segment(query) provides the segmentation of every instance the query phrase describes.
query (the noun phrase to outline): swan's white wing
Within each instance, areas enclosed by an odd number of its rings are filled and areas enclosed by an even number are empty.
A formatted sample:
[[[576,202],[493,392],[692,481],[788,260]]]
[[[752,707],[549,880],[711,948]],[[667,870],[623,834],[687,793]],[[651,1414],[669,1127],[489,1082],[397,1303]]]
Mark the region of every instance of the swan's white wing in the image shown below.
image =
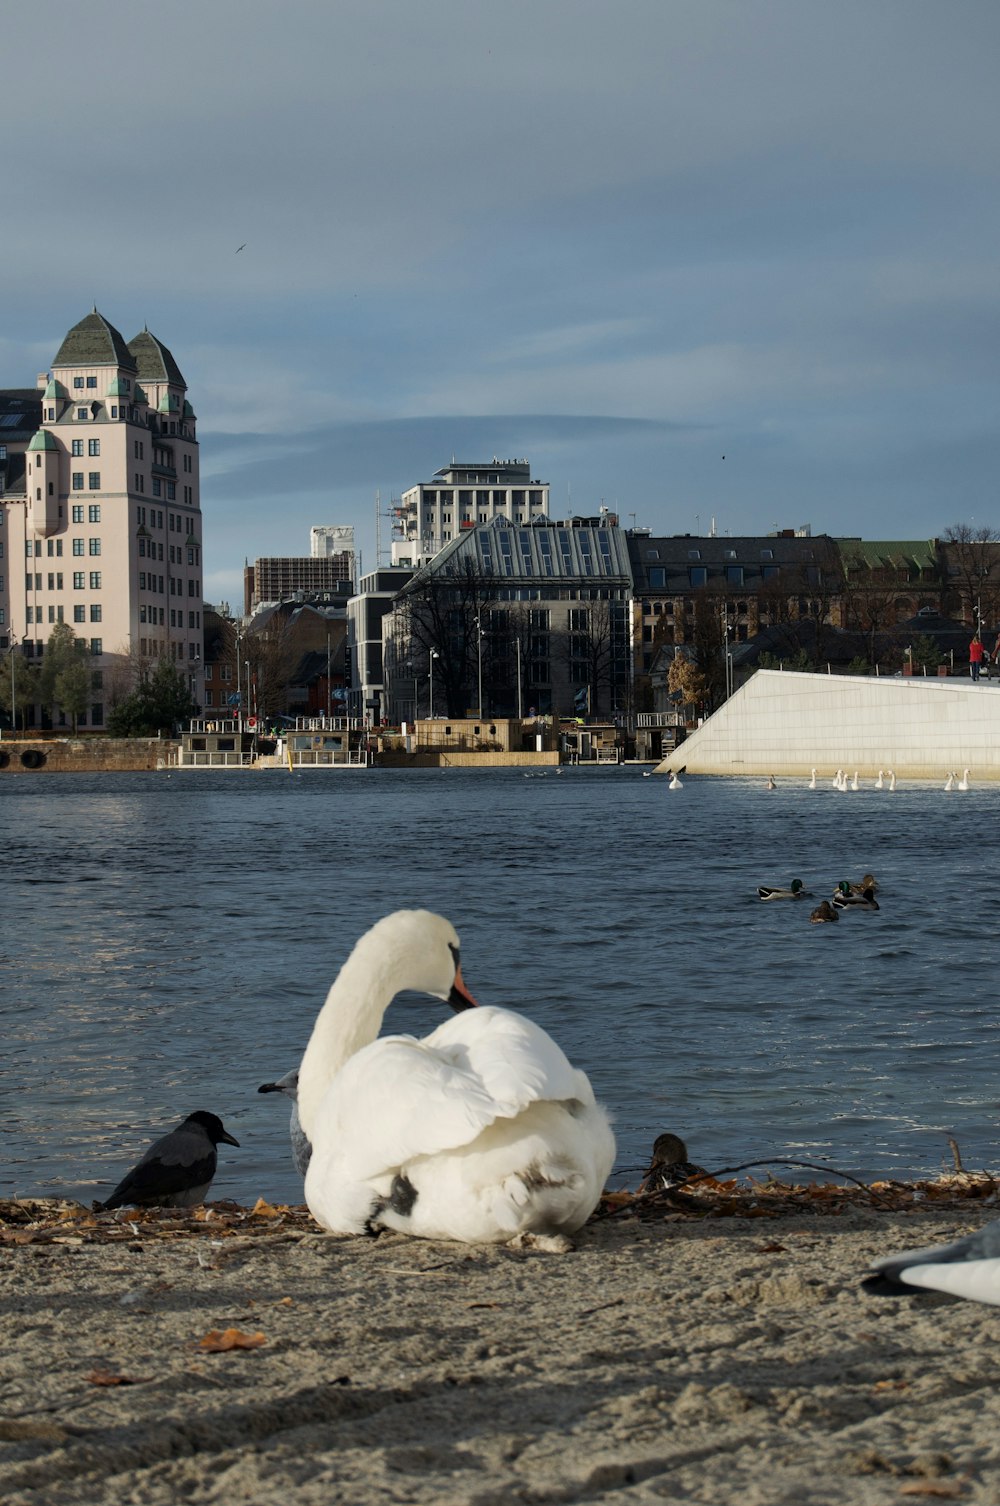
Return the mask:
[[[592,1104],[593,1094],[585,1074],[573,1069],[562,1052],[541,1028],[519,1015],[501,1009],[479,1008],[463,1011],[422,1041],[407,1037],[382,1037],[352,1056],[337,1075],[321,1104],[314,1143],[330,1147],[332,1159],[349,1161],[352,1179],[376,1178],[419,1157],[470,1144],[490,1123],[512,1117],[534,1101],[575,1099]]]
[[[573,1067],[553,1039],[532,1020],[508,1009],[483,1007],[463,1011],[445,1022],[422,1042],[426,1046],[467,1071],[483,1088],[497,1107],[495,1117],[511,1117],[536,1100],[561,1101],[576,1099],[592,1104],[593,1093],[586,1075]]]

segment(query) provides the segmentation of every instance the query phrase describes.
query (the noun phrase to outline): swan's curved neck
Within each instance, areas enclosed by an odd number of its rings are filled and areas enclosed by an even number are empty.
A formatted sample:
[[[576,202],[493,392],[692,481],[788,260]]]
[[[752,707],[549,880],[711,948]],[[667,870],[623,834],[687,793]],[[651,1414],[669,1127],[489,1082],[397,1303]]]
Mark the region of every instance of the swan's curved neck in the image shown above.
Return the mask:
[[[299,1069],[298,1106],[302,1128],[311,1142],[319,1105],[334,1076],[349,1058],[377,1037],[385,1011],[400,986],[395,979],[395,969],[384,945],[367,946],[365,936],[356,946],[340,970],[317,1017]]]

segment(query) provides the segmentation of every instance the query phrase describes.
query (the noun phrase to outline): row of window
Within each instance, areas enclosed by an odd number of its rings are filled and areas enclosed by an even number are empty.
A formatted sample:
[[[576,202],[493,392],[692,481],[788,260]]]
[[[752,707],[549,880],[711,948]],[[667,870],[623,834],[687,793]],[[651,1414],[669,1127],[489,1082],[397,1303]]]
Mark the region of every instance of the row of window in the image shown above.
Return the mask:
[[[457,495],[458,508],[470,509],[474,505],[478,507],[505,507],[509,503],[514,506],[536,508],[544,505],[543,491],[517,489],[511,490],[502,489],[493,491],[485,490],[458,490]],[[423,505],[453,506],[456,500],[456,493],[450,489],[422,489]]]
[[[155,638],[151,639],[139,638],[139,650],[142,657],[154,658],[165,657],[184,659],[184,644],[164,643]],[[198,660],[200,653],[200,647],[192,642],[188,647],[187,657],[191,660]],[[161,626],[163,620],[161,616]]]
[[[151,572],[139,571],[139,590],[146,590],[158,594],[165,594],[164,576]],[[182,596],[184,592],[184,582],[173,577],[169,577],[169,594]],[[200,597],[200,582],[195,579],[190,579],[187,583],[187,595],[192,598]]]
[[[151,625],[165,625],[165,609],[151,604],[141,603],[139,609],[139,622]],[[184,629],[184,610],[171,608],[170,613],[170,627]],[[201,629],[201,615],[200,611],[189,610],[187,616],[187,628],[192,629]]]
[[[97,472],[87,473],[87,490],[101,490],[101,473]],[[84,472],[73,472],[71,478],[71,490],[78,491],[84,489]]]
[[[95,457],[100,455],[101,451],[101,440],[92,438],[87,441],[88,448],[87,451],[88,455]],[[81,439],[74,439],[71,443],[71,452],[73,457],[82,457],[84,453],[83,446],[85,442]]]
[[[59,591],[63,589],[63,572],[47,572],[47,590],[52,591]],[[33,575],[29,573],[25,575],[26,591],[41,590],[43,577],[40,572]],[[73,589],[84,589],[88,581],[87,573],[83,571],[73,571]],[[102,584],[102,571],[90,571],[89,576],[89,587],[93,590],[100,589]]]
[[[82,603],[73,606],[73,622],[82,623],[88,620],[87,608]],[[100,604],[91,604],[89,608],[89,621],[98,622],[102,621],[102,608]],[[31,623],[31,608],[27,607],[27,621]],[[59,615],[59,620],[62,621],[62,606],[58,607]],[[49,607],[49,621],[52,621],[52,607]],[[40,621],[42,608],[37,608],[39,622]]]
[[[23,650],[25,657],[42,659],[44,653],[44,640],[31,640],[26,638],[23,643]],[[96,637],[92,637],[88,640],[81,640],[91,656],[97,657],[103,653],[103,639]],[[63,621],[61,615],[58,619],[49,618],[50,622],[54,620]]]

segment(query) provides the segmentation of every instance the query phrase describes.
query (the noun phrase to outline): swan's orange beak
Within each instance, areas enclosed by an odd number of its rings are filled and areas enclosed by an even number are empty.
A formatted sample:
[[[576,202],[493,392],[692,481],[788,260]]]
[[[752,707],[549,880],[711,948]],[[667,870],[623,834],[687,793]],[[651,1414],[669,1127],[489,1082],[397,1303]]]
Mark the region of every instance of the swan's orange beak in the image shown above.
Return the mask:
[[[463,980],[460,965],[457,965],[453,984],[447,1002],[454,1011],[459,1012],[469,1008],[478,1007],[478,1002],[471,994],[466,987]]]

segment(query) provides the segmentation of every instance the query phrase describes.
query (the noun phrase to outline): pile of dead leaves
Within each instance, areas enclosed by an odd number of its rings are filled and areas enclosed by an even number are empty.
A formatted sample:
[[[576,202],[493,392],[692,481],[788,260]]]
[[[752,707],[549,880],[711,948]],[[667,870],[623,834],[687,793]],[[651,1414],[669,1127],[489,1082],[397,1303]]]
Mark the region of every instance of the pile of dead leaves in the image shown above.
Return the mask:
[[[967,1205],[971,1201],[985,1206],[1000,1201],[1000,1181],[990,1173],[961,1171],[926,1181],[904,1182],[880,1179],[870,1183],[812,1182],[804,1184],[783,1181],[770,1174],[722,1180],[708,1174],[691,1178],[679,1185],[637,1192],[623,1191],[605,1193],[594,1218],[631,1217],[652,1221],[669,1217],[713,1217],[774,1218],[802,1212],[832,1216],[853,1208],[898,1213],[930,1206],[943,1211]]]
[[[1000,1202],[1000,1180],[987,1172],[960,1172],[925,1181],[822,1182],[790,1183],[769,1174],[722,1180],[706,1173],[675,1186],[637,1192],[627,1190],[606,1192],[593,1216],[597,1220],[627,1216],[647,1221],[683,1218],[776,1218],[798,1213],[833,1215],[858,1207],[890,1213],[911,1212],[918,1208],[957,1209],[974,1202],[985,1207]],[[299,1238],[318,1229],[306,1206],[272,1205],[260,1199],[251,1209],[226,1201],[189,1209],[132,1209],[96,1212],[68,1199],[0,1198],[0,1248],[27,1244],[80,1245],[116,1243],[137,1246],[148,1242],[210,1237],[214,1241],[238,1236]]]
[[[0,1200],[0,1247],[42,1243],[75,1246],[97,1243],[141,1244],[151,1241],[209,1237],[214,1240],[241,1235],[299,1238],[304,1233],[316,1232],[317,1226],[304,1206],[272,1205],[261,1199],[250,1209],[231,1202],[214,1203],[190,1209],[124,1209],[111,1212],[95,1211],[71,1200],[16,1198]]]

